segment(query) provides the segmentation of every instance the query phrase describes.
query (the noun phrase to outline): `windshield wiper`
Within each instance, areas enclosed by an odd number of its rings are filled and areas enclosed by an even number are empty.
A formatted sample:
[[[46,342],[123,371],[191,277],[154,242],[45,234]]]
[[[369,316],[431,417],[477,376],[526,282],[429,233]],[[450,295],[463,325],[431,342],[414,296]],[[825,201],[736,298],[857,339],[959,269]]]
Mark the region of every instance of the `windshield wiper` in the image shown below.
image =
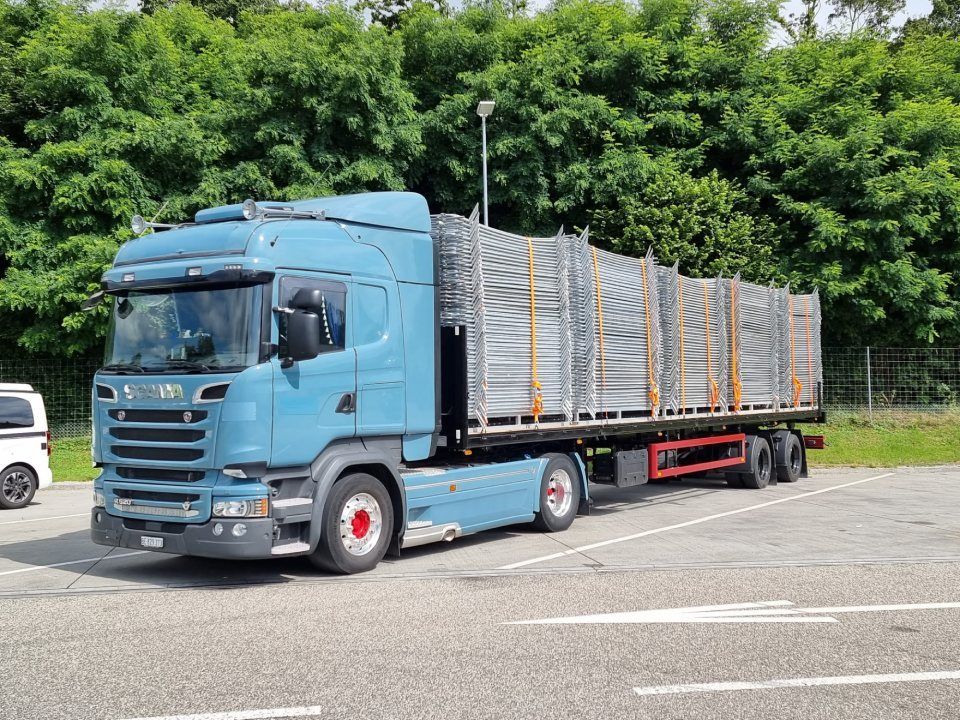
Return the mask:
[[[202,372],[210,372],[212,368],[202,363],[194,361],[179,359],[168,359],[164,361],[167,367],[176,368],[190,369]]]
[[[128,363],[114,363],[103,366],[99,369],[103,371],[123,372],[130,371],[141,373],[146,372],[141,366]]]

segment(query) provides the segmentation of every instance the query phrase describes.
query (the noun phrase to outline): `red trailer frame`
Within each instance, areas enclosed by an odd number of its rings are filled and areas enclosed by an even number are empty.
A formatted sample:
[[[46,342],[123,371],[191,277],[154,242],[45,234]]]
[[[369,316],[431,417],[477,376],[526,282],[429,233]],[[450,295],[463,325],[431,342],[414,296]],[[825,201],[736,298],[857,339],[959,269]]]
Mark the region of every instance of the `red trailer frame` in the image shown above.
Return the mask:
[[[653,479],[669,477],[692,473],[701,472],[742,464],[745,460],[745,445],[746,437],[744,433],[731,434],[652,443],[648,447],[648,478]],[[705,461],[684,465],[677,464],[669,465],[670,456],[667,451],[724,444],[736,445],[738,450],[737,457],[725,457],[717,460]],[[660,467],[660,453],[664,454],[664,467]]]

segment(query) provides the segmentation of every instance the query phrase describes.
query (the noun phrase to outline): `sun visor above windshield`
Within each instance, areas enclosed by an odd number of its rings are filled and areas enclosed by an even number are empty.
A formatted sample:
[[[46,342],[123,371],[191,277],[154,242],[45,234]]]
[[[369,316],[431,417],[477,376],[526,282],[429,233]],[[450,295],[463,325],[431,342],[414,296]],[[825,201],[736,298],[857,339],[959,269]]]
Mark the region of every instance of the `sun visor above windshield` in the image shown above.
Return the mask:
[[[215,255],[219,256],[243,253],[249,237],[257,225],[249,222],[225,222],[208,225],[198,225],[150,233],[126,243],[119,250],[114,263],[115,267],[145,262],[183,258],[199,258]]]

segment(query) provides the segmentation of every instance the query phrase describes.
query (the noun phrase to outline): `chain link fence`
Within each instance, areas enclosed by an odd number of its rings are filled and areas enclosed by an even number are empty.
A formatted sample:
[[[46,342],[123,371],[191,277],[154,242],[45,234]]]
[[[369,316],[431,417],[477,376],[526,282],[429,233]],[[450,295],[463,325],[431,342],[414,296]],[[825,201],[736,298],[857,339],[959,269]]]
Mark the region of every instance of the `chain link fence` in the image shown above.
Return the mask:
[[[824,400],[826,408],[870,413],[890,410],[936,412],[960,409],[960,348],[908,348],[824,347],[823,352]],[[86,437],[90,433],[91,388],[92,377],[99,364],[97,359],[66,360],[19,359],[0,361],[0,383],[29,383],[43,395],[51,431],[55,438]]]

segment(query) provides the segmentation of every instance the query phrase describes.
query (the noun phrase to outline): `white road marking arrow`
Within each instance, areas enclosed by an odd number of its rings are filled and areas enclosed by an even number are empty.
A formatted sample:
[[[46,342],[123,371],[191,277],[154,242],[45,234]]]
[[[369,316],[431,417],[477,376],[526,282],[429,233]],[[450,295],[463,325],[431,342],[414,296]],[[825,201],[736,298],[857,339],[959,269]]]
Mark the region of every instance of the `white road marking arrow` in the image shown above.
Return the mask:
[[[505,624],[527,625],[546,624],[646,624],[679,623],[828,623],[839,622],[832,615],[848,613],[959,609],[960,602],[884,605],[848,606],[800,608],[787,600],[734,604],[651,610],[518,621]]]

